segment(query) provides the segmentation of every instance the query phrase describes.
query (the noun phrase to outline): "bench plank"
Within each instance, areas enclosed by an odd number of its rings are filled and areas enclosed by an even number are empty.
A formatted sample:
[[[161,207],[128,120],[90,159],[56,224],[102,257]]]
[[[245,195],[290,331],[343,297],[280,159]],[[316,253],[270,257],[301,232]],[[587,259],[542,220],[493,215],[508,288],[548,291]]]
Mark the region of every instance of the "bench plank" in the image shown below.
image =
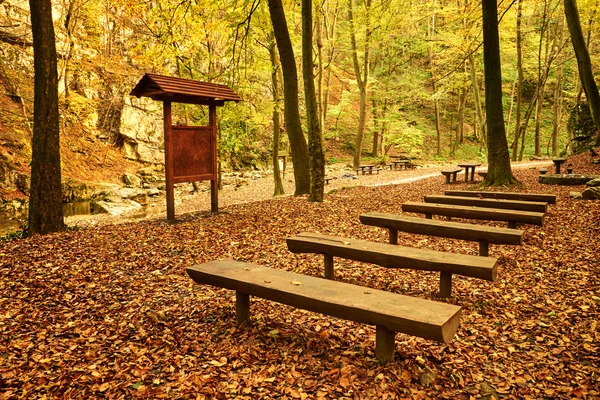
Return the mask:
[[[222,260],[193,266],[186,269],[187,273],[196,283],[207,284],[234,290],[249,296],[259,297],[295,307],[353,321],[377,326],[377,337],[382,336],[385,343],[380,343],[376,348],[385,348],[378,355],[385,361],[389,359],[389,335],[386,331],[397,332],[448,343],[453,338],[458,328],[460,317],[460,307],[454,305],[401,295],[394,293],[299,274],[232,260]],[[391,349],[393,359],[393,345]]]
[[[485,198],[491,198],[511,200],[516,200],[540,202],[545,202],[549,204],[556,204],[556,196],[548,194],[521,193],[515,192],[500,192],[478,191],[454,190],[446,190],[443,194],[450,196],[476,197]]]
[[[525,211],[540,212],[544,213],[547,212],[547,202],[538,202],[526,201],[485,198],[484,199],[471,197],[457,196],[431,195],[426,195],[423,200],[427,203],[431,203],[448,204],[470,206],[505,209]]]
[[[407,202],[402,204],[402,210],[408,212],[421,213],[425,214],[428,218],[432,215],[440,215],[444,216],[471,219],[499,221],[507,221],[510,227],[514,228],[516,223],[533,224],[531,225],[543,226],[544,214],[535,212],[511,210],[506,210],[491,208],[462,206],[430,203]]]
[[[476,241],[480,243],[480,256],[487,256],[487,243],[498,244],[521,245],[522,239],[523,231],[516,229],[493,227],[489,226],[455,222],[444,221],[399,215],[376,213],[368,213],[360,215],[360,221],[366,225],[381,227],[390,230],[390,244],[397,244],[397,231],[433,236],[442,237],[472,241]],[[482,242],[486,243],[481,247]]]
[[[442,252],[431,250],[400,246],[355,239],[345,238],[305,232],[286,239],[288,249],[294,253],[304,253],[323,254],[329,257],[336,257],[373,264],[388,268],[410,269],[443,272],[477,278],[492,281],[496,281],[497,269],[497,262],[496,258]]]

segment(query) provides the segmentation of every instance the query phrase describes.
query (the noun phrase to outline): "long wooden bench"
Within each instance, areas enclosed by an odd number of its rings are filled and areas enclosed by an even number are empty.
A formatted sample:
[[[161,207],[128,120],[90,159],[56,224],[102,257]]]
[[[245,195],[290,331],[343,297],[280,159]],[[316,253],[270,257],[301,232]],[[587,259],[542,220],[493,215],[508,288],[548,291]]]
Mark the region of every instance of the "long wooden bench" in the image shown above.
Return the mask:
[[[497,271],[497,259],[495,258],[442,252],[416,248],[399,246],[356,239],[344,238],[313,233],[302,233],[286,239],[289,250],[295,253],[311,253],[324,255],[324,277],[332,280],[334,276],[334,265],[333,258],[336,257],[373,264],[388,268],[440,271],[440,297],[450,297],[452,288],[452,274],[456,274],[495,282]]]
[[[479,256],[489,256],[489,244],[498,244],[521,245],[523,232],[516,229],[502,228],[464,223],[452,222],[380,213],[367,213],[360,216],[360,220],[363,224],[378,227],[387,228],[389,232],[389,244],[398,244],[398,231],[432,236],[474,241],[479,242]]]
[[[451,341],[457,330],[460,318],[460,307],[451,304],[447,304],[334,281],[328,281],[323,279],[232,260],[210,262],[186,268],[188,275],[197,283],[210,285],[236,290],[236,318],[239,325],[246,323],[250,317],[250,296],[259,297],[295,307],[336,317],[376,326],[376,358],[381,362],[391,361],[394,357],[395,339],[395,331],[432,340],[447,342]]]
[[[481,198],[490,198],[512,200],[530,201],[539,202],[545,202],[549,204],[556,204],[556,196],[548,194],[521,193],[515,192],[500,192],[478,191],[454,190],[446,190],[443,194],[450,196],[476,197]]]
[[[480,199],[482,198],[455,196],[432,195],[426,195],[423,200],[427,203],[434,203],[482,207],[514,210],[538,212],[546,213],[548,207],[546,202],[536,202],[528,201],[510,200],[487,198]]]
[[[425,214],[426,218],[432,219],[432,215],[470,219],[498,221],[507,221],[509,228],[516,228],[517,223],[528,224],[543,226],[544,213],[539,213],[535,212],[478,207],[428,203],[410,202],[402,203],[402,211],[409,212],[420,213]]]

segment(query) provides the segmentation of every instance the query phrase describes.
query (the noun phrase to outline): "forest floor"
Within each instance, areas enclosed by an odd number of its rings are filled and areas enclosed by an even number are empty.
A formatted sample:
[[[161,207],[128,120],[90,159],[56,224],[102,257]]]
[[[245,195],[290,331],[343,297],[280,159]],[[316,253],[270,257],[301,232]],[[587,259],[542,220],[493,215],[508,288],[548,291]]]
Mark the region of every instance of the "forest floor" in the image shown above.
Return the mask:
[[[305,231],[386,242],[386,230],[362,225],[357,216],[366,212],[400,213],[403,201],[421,201],[426,194],[440,194],[446,189],[475,189],[477,184],[446,184],[437,167],[436,176],[407,184],[340,188],[329,193],[323,203],[308,203],[305,197],[284,197],[222,206],[217,216],[205,211],[185,212],[185,204],[180,205],[177,224],[161,219],[92,227],[32,238],[0,242],[0,399],[35,398],[282,398],[388,398],[463,398],[598,398],[600,382],[600,262],[600,201],[571,200],[569,193],[584,187],[539,185],[537,169],[514,169],[514,174],[524,185],[509,190],[557,194],[557,204],[550,206],[543,227],[523,225],[523,246],[491,246],[490,255],[499,259],[498,279],[495,283],[455,276],[452,299],[438,299],[439,274],[420,271],[392,270],[336,259],[336,279],[357,285],[461,305],[462,318],[455,338],[447,345],[397,333],[395,361],[382,365],[374,359],[375,328],[259,299],[252,299],[252,323],[239,329],[236,325],[234,292],[192,283],[184,268],[215,259],[229,258],[314,276],[322,276],[322,256],[293,254],[287,250],[284,238]],[[477,243],[399,233],[400,245],[477,255]],[[569,157],[577,173],[600,173],[600,166],[591,164],[590,155]],[[481,220],[479,224],[502,225]]]

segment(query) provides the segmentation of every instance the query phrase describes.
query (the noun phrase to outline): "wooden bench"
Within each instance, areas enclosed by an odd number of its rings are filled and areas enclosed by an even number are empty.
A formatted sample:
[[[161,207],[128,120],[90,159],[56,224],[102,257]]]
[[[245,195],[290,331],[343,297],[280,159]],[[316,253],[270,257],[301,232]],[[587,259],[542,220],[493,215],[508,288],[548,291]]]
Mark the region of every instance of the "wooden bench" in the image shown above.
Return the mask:
[[[487,171],[479,171],[477,174],[480,176],[485,179],[488,173]]]
[[[483,207],[491,208],[508,209],[524,211],[540,212],[544,213],[547,212],[547,203],[543,202],[537,202],[513,200],[495,199],[483,199],[471,197],[436,195],[424,195],[424,202],[429,203],[450,204],[457,205]]]
[[[470,219],[498,221],[507,221],[509,228],[516,228],[516,223],[529,224],[543,226],[543,222],[544,214],[535,212],[478,207],[461,206],[429,203],[408,202],[402,204],[402,210],[406,212],[422,213],[425,214],[426,218],[431,219],[433,215]]]
[[[473,241],[479,242],[479,256],[489,256],[489,243],[498,244],[521,245],[523,232],[516,229],[502,228],[464,223],[452,222],[380,213],[367,213],[360,216],[360,220],[363,224],[378,227],[387,228],[389,232],[389,244],[398,244],[398,231],[433,236]]]
[[[441,342],[450,342],[458,328],[460,317],[460,307],[451,304],[447,304],[334,281],[328,281],[323,279],[231,260],[224,260],[205,263],[187,268],[187,273],[196,283],[212,285],[236,291],[236,322],[241,325],[250,320],[250,296],[259,297],[295,307],[357,322],[376,326],[376,358],[381,362],[391,361],[394,357],[395,339],[395,332],[399,332]]]
[[[325,177],[324,180],[325,185],[329,184],[331,180],[336,179],[333,177]]]
[[[452,182],[456,182],[457,178],[457,174],[462,171],[462,168],[458,169],[448,170],[442,170],[441,173],[443,175],[446,177],[446,184],[448,184]],[[452,176],[452,180],[451,178]]]
[[[471,277],[492,281],[496,281],[497,262],[496,258],[450,253],[387,244],[347,238],[343,238],[315,233],[302,233],[286,239],[289,250],[295,253],[311,253],[324,255],[324,277],[332,280],[334,276],[334,268],[333,257],[336,257],[373,264],[388,268],[409,269],[432,271],[440,271],[440,297],[451,297],[452,274],[456,274]]]
[[[515,192],[500,192],[478,191],[454,190],[446,190],[443,194],[450,196],[476,197],[483,198],[490,198],[512,200],[530,201],[539,202],[545,202],[549,204],[556,204],[556,196],[548,194],[521,193]]]

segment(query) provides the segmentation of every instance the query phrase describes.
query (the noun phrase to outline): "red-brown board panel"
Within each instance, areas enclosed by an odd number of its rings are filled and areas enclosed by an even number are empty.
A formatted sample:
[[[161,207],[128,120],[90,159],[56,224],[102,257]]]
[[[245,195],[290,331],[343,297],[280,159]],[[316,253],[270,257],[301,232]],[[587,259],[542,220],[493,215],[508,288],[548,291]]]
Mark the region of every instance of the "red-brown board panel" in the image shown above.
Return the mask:
[[[173,155],[173,177],[176,182],[188,182],[202,180],[201,177],[206,180],[206,176],[210,176],[214,178],[216,174],[213,167],[213,148],[216,144],[212,143],[212,128],[209,126],[172,126]]]

